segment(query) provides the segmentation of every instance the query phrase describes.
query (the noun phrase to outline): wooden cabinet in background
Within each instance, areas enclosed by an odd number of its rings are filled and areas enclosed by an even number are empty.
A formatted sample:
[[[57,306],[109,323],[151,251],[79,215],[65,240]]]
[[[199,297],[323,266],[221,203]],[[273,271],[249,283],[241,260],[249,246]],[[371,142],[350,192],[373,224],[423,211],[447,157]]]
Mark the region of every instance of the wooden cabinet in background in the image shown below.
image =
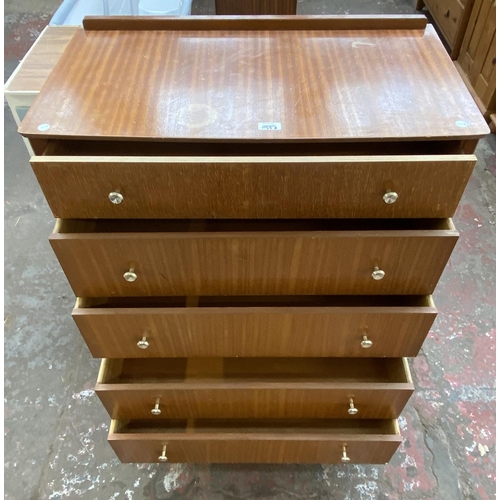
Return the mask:
[[[458,70],[482,113],[488,118],[496,110],[496,1],[488,0],[476,0],[473,9],[458,59],[455,63]]]
[[[38,95],[45,81],[58,61],[78,27],[74,26],[47,26],[36,41],[7,81],[4,86],[4,95],[18,127]],[[23,138],[31,157],[34,153],[29,141]]]
[[[468,24],[475,0],[418,0],[416,10],[422,10],[425,5],[431,14],[441,33],[450,48],[450,55],[453,60],[457,59]]]

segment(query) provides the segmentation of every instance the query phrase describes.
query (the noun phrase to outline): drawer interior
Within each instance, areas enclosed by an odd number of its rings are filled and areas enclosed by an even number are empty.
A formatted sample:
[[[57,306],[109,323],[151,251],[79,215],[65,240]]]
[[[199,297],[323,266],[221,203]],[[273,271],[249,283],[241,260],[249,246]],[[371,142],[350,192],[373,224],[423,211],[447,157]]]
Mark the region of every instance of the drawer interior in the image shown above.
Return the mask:
[[[412,383],[406,359],[396,358],[228,358],[149,358],[147,359],[103,359],[97,383],[106,384],[178,383],[194,382],[199,383],[218,383],[287,382],[298,383],[316,382],[327,383],[378,383],[383,384]]]
[[[255,232],[354,231],[425,230],[455,230],[452,219],[308,219],[260,219],[216,220],[212,219],[194,220],[146,219],[58,219],[53,233],[60,234],[105,233],[150,233],[159,232],[186,233],[191,232],[202,233],[225,232]]]
[[[95,298],[78,298],[76,309],[121,309],[168,308],[179,309],[194,308],[248,308],[257,307],[281,308],[344,307],[350,307],[354,308],[365,307],[385,307],[389,308],[400,307],[435,307],[432,296],[405,296],[401,295],[383,296],[271,296],[210,296],[188,297],[184,296],[152,297],[117,297]]]
[[[382,420],[316,419],[185,419],[168,420],[164,419],[153,420],[139,420],[123,421],[113,420],[110,430],[110,434],[149,434],[153,433],[182,434],[253,434],[330,434],[334,435],[351,434],[366,434],[399,435],[399,429],[395,420]]]
[[[129,141],[50,140],[42,156],[97,156],[108,157],[113,156],[160,157],[194,156],[199,157],[222,156],[236,157],[249,156],[311,156],[392,155],[418,155],[461,154],[462,150],[460,141],[430,141],[420,142],[416,141],[390,142],[337,143],[319,142],[276,143],[263,141],[242,143],[202,142],[191,143],[187,142],[151,142]]]

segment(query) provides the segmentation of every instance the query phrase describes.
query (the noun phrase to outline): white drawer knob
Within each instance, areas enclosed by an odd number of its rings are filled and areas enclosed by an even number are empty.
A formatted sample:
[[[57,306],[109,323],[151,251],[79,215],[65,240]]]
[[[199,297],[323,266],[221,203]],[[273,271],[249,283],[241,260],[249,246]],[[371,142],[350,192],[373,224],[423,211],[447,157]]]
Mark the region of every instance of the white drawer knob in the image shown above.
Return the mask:
[[[347,446],[345,445],[343,445],[343,448],[341,460],[343,463],[347,463],[350,462],[350,458],[347,455]]]
[[[351,415],[355,415],[358,413],[358,409],[354,406],[354,403],[352,398],[350,398],[349,403],[350,406],[348,410],[348,414]]]
[[[371,275],[373,279],[378,281],[383,279],[386,273],[377,266],[375,266],[373,271]]]
[[[162,454],[158,457],[158,460],[161,462],[166,462],[168,460],[166,454],[166,445],[164,445],[162,450]]]
[[[122,194],[118,192],[110,192],[108,196],[109,200],[114,204],[121,204],[124,198]]]
[[[141,340],[137,342],[137,346],[141,349],[146,349],[149,347],[149,343],[146,336],[143,336]]]
[[[396,202],[398,198],[398,194],[395,192],[389,190],[389,191],[386,192],[383,197],[383,201],[387,204],[392,204]]]
[[[159,408],[160,404],[160,398],[157,398],[156,401],[154,408],[151,411],[151,413],[155,416],[157,416],[161,414],[161,409]]]
[[[373,344],[373,343],[371,340],[370,341],[366,335],[364,337],[363,335],[363,340],[361,342],[361,347],[366,349],[371,347]]]
[[[137,274],[135,273],[133,268],[132,267],[129,271],[125,272],[123,276],[126,281],[129,282],[134,282],[137,278]]]

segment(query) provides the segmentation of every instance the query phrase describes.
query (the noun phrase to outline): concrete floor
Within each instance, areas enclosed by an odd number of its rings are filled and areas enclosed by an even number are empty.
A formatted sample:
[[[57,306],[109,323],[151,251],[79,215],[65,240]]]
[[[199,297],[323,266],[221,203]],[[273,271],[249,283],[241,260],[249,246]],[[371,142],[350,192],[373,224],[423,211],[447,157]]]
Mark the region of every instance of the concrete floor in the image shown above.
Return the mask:
[[[93,359],[69,316],[75,299],[46,239],[55,223],[28,163],[28,154],[5,105],[5,496],[6,500],[73,499],[148,499],[269,500],[302,499],[375,500],[426,499],[452,500],[493,499],[495,475],[494,402],[494,357],[495,327],[494,318],[495,152],[494,135],[482,140],[476,154],[480,158],[454,220],[462,235],[434,296],[441,312],[413,367],[416,391],[399,420],[405,442],[388,466],[323,466],[121,465],[106,442],[109,418],[93,392],[99,361]],[[9,76],[58,6],[57,0],[6,0],[5,5],[5,79]],[[326,0],[299,1],[299,12],[313,14],[342,13],[412,13],[412,2],[403,0],[370,1],[360,0],[330,2]],[[193,14],[214,12],[209,0],[194,1]]]

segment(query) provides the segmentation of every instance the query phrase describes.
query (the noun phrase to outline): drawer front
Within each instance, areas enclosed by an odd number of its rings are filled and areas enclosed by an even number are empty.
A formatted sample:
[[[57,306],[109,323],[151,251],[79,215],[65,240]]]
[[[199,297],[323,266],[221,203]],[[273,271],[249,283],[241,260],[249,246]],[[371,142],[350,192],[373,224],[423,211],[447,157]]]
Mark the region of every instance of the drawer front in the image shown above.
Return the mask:
[[[112,418],[122,420],[151,420],[150,426],[165,419],[282,419],[347,419],[352,420],[397,418],[414,390],[406,359],[282,358],[157,358],[140,360],[126,359],[106,359],[102,361],[95,390]]]
[[[427,295],[433,292],[459,235],[453,230],[416,231],[359,231],[207,233],[52,233],[50,242],[76,295],[82,297],[139,296],[246,295],[267,295],[394,294]],[[377,267],[386,273],[383,279],[377,280],[372,277]],[[129,269],[133,269],[132,282],[127,281]]]
[[[437,155],[433,156],[342,157],[200,158],[169,158],[97,157],[36,157],[32,159],[32,166],[48,202],[55,216],[61,218],[394,218],[437,218],[453,216],[476,161],[474,155]],[[391,204],[384,202],[384,195],[389,191],[398,193],[397,200]],[[124,199],[119,203],[111,203],[109,194],[117,191]]]
[[[187,382],[185,388],[167,384],[124,384],[122,388],[112,384],[96,384],[95,391],[111,417],[117,419],[194,418],[334,418],[375,419],[397,418],[413,393],[412,383],[402,384],[364,384],[346,383],[344,389],[335,388],[335,384],[326,382],[300,383],[271,382],[247,384],[218,384]],[[151,413],[157,403],[161,413],[155,416]],[[351,398],[357,414],[349,414]],[[144,389],[136,388],[137,385],[144,385]]]
[[[247,357],[270,356],[313,357],[397,357],[416,356],[438,312],[429,297],[429,306],[383,307],[193,307],[120,308],[99,306],[83,307],[88,300],[79,299],[73,313],[73,317],[93,356],[97,358],[188,357]],[[149,346],[145,350],[137,345],[145,335]],[[362,342],[365,335],[370,342]]]
[[[159,433],[146,435],[139,433],[117,434],[110,432],[108,440],[120,460],[125,463],[157,463],[165,448],[165,455],[169,463],[342,463],[343,450],[350,463],[369,464],[387,464],[401,443],[399,434],[376,435],[358,434],[332,435],[311,432],[307,434],[283,433],[264,434],[257,430],[252,432],[234,434],[218,433],[195,435],[184,434],[176,435]]]
[[[446,39],[452,46],[454,43],[456,38],[461,24],[464,11],[464,8],[458,0],[425,0],[425,3]]]
[[[388,439],[384,436],[378,438],[374,436],[370,439],[361,437],[357,439],[349,436],[342,440],[311,436],[282,438],[282,439],[272,437],[248,440],[226,438],[219,439],[215,436],[209,439],[197,438],[186,440],[168,440],[166,455],[170,463],[337,463],[342,463],[342,453],[345,442],[351,464],[387,464],[402,443],[400,439]],[[154,440],[146,438],[135,439],[131,437],[118,440],[109,438],[109,442],[122,463],[160,463],[159,457],[162,452],[164,438]]]

